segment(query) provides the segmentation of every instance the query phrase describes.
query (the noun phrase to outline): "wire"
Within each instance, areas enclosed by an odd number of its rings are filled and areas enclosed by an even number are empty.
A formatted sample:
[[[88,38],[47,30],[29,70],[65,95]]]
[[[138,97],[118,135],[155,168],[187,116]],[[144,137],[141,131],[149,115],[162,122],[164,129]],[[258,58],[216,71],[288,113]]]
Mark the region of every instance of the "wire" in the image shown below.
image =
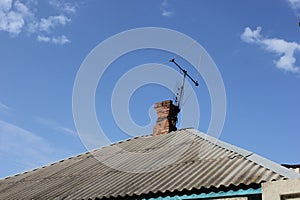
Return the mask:
[[[196,42],[194,39],[190,44],[188,44],[184,47],[182,51],[173,58],[174,60],[180,57],[186,53]],[[181,96],[182,97],[178,100],[177,96],[176,98],[177,100],[175,101],[182,101],[182,102],[181,105],[177,105],[181,108],[182,108],[190,97],[193,91],[192,89],[189,94],[185,100],[183,102],[182,100],[184,95],[183,90]],[[170,61],[169,59],[168,61],[160,63],[155,64],[151,67],[143,70],[144,71],[152,70],[160,66],[161,65],[165,65],[169,63]],[[202,62],[202,54],[200,54],[198,62],[196,68],[197,66],[197,72],[198,72],[196,76],[196,81],[198,84],[198,82],[200,75],[199,71],[201,60]],[[195,88],[197,85],[194,86],[194,87]],[[182,73],[184,72],[179,71]]]
[[[202,52],[199,57],[199,58],[196,68],[197,66],[197,72],[198,72],[196,76],[196,80],[199,81],[200,74],[199,70],[200,72],[200,66],[202,59]]]
[[[200,73],[199,74],[200,69],[199,71],[201,60],[202,62],[202,52],[199,57],[198,63],[197,66],[198,69],[197,70],[198,74],[197,72],[196,78],[197,82],[199,81]],[[190,97],[192,93],[192,91],[190,91],[189,94],[182,104],[182,108],[184,106]],[[196,86],[194,86],[194,88],[195,90]]]
[[[157,63],[152,66],[152,67],[145,69],[141,70],[144,71],[146,71],[156,69],[154,68],[161,66],[159,65],[164,65],[169,63],[169,61],[166,62],[158,63]]]
[[[192,46],[193,45],[197,42],[196,41],[192,41],[191,43],[186,45],[181,52],[178,52],[180,53],[176,55],[173,59],[177,59],[178,58],[182,56],[180,55],[184,55]],[[160,63],[155,64],[153,67],[146,69],[142,70],[145,71],[146,71],[154,69],[159,66],[161,65],[165,65],[165,64],[169,63],[169,59],[168,61]]]
[[[187,97],[182,104],[181,108],[185,105],[187,101],[190,97],[192,94],[193,90],[191,90],[188,95]],[[197,86],[194,86],[194,90],[196,87]]]

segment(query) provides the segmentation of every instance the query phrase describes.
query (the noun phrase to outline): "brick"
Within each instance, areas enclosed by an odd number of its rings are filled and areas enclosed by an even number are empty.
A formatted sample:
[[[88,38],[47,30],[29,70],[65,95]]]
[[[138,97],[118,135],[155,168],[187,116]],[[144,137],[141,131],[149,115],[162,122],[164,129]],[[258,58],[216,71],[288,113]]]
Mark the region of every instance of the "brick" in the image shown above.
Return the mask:
[[[177,106],[173,104],[172,100],[165,100],[167,101],[160,102],[155,104],[154,107],[157,113],[157,121],[155,126],[153,129],[153,133],[154,137],[156,135],[164,134],[168,133],[172,131],[176,131],[177,130],[176,126],[177,120],[177,116],[180,111],[180,110]]]

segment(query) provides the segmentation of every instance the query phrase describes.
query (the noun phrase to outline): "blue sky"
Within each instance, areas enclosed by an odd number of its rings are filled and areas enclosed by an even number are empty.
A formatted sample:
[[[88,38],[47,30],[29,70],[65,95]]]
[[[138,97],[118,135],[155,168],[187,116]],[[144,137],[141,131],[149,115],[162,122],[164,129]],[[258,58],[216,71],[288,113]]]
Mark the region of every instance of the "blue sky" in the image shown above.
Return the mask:
[[[252,1],[231,0],[227,1],[173,1],[74,1],[52,0],[48,1],[26,0],[0,0],[0,163],[0,177],[4,177],[40,166],[87,151],[77,135],[72,113],[72,94],[74,81],[81,64],[92,49],[110,36],[129,29],[144,27],[160,27],[172,29],[183,33],[194,39],[204,47],[216,64],[222,76],[227,96],[227,112],[225,124],[220,139],[254,152],[279,163],[299,164],[300,98],[300,70],[299,65],[300,53],[300,29],[298,25],[300,14],[300,0]],[[110,67],[97,87],[96,100],[97,116],[111,140],[115,141],[130,137],[120,131],[114,122],[110,108],[110,98],[115,82],[127,71],[138,64],[147,63],[159,63],[170,60],[174,55],[164,52],[152,50],[144,50],[123,56]],[[133,118],[140,126],[149,122],[148,110],[155,102],[173,98],[172,92],[156,85],[148,85],[134,92],[129,108]],[[210,118],[210,97],[204,82],[200,77],[200,85],[196,92],[200,102],[201,118],[199,129],[206,132]],[[194,76],[198,76],[184,60],[179,60]],[[174,80],[174,89],[180,84],[181,80]]]

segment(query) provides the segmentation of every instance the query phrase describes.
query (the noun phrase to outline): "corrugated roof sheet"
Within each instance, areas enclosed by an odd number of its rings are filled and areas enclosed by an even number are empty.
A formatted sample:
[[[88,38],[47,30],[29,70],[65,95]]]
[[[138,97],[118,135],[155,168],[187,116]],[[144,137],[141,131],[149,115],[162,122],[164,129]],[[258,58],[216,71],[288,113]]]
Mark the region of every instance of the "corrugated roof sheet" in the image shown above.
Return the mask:
[[[235,186],[241,186],[257,184],[267,181],[291,178],[299,178],[299,174],[250,152],[210,137],[193,129],[186,129],[158,136],[147,136],[134,138],[74,157],[28,172],[0,180],[0,199],[97,199],[117,197],[118,198],[168,192],[169,194],[175,191],[188,191],[195,190],[200,191],[205,189]]]

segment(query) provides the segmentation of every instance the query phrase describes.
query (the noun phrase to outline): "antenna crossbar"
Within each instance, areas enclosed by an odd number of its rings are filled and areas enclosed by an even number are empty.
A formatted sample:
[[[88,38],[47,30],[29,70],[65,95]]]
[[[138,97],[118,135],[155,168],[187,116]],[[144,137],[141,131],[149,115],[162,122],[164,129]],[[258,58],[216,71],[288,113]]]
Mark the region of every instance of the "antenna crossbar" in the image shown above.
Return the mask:
[[[178,63],[176,63],[175,59],[172,59],[168,62],[171,62],[175,64],[184,74],[185,75],[196,85],[194,86],[199,86],[199,85],[198,81],[196,81],[188,74],[186,70],[181,67]]]

